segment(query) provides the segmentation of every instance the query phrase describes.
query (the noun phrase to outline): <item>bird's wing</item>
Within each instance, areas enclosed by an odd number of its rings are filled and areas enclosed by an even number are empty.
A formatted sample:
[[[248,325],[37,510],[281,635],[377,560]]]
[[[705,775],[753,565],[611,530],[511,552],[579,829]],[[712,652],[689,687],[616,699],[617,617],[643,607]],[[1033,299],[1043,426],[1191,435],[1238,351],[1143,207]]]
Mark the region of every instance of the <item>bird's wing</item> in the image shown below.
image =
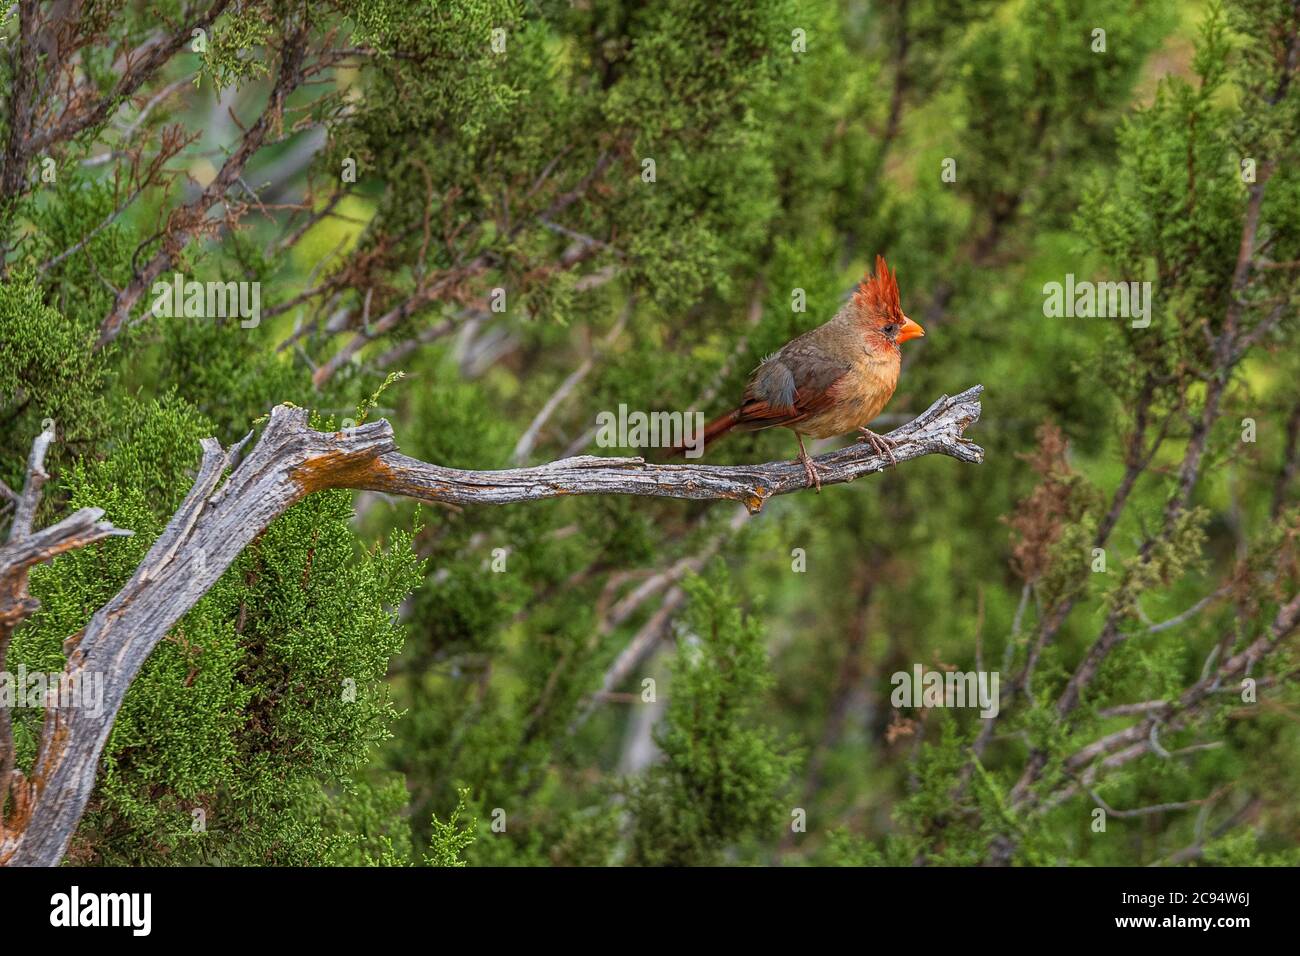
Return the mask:
[[[851,370],[850,364],[832,357],[814,341],[797,339],[762,363],[751,378],[740,407],[738,425],[751,430],[795,424],[833,404],[832,386]]]

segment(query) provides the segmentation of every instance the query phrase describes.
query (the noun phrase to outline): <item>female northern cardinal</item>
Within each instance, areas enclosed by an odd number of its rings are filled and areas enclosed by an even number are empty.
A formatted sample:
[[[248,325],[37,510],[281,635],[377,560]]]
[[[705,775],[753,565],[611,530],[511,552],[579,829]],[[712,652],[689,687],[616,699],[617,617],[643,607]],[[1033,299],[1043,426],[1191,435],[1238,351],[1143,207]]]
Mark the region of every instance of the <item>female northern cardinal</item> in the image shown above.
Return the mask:
[[[799,457],[811,483],[820,491],[820,477],[804,446],[803,437],[824,438],[855,430],[880,454],[892,455],[893,442],[865,427],[880,413],[895,391],[900,369],[900,343],[926,334],[920,325],[902,313],[896,277],[878,254],[874,276],[866,277],[850,299],[830,321],[800,336],[763,361],[751,377],[739,407],[708,424],[704,432],[705,447],[734,428],[747,431],[779,426],[791,428],[799,442]]]

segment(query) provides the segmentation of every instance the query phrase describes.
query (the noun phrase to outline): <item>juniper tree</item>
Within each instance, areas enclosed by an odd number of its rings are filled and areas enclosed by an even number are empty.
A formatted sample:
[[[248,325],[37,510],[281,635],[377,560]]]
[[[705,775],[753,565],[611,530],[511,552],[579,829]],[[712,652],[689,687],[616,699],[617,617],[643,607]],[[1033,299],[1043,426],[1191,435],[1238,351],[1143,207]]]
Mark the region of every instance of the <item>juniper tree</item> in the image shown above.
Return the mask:
[[[448,463],[500,462],[509,416],[485,414],[473,332],[502,332],[483,321],[493,303],[540,347],[632,293],[673,311],[726,281],[764,239],[775,187],[754,109],[772,89],[778,64],[790,61],[791,10],[781,5],[667,8],[527,11],[509,3],[432,8],[370,3],[313,7],[220,3],[139,12],[117,3],[76,10],[19,4],[7,61],[7,148],[4,161],[7,477],[21,491],[26,438],[49,424],[58,431],[44,464],[55,477],[43,499],[42,520],[92,502],[136,537],[56,562],[32,576],[41,607],[9,645],[7,663],[58,664],[60,629],[75,629],[128,575],[181,499],[201,433],[232,441],[276,402],[298,401],[342,417],[399,360],[421,378],[452,363],[470,382],[438,381],[397,400],[427,402],[444,421],[406,446]],[[296,509],[269,529],[171,634],[136,682],[106,756],[106,773],[74,844],[76,859],[269,861],[408,856],[408,844],[346,792],[362,785],[359,765],[392,723],[377,679],[398,635],[393,609],[412,588],[419,559],[400,531],[348,543],[337,495]],[[143,308],[172,271],[268,286],[261,327],[233,335],[235,322],[164,321]],[[464,619],[475,595],[451,588],[464,637],[476,641],[498,624],[512,588],[520,599],[553,576],[554,555],[537,550],[537,570],[490,592],[485,617]],[[625,507],[601,505],[581,515],[608,554],[651,555],[650,520],[628,529]],[[559,515],[542,513],[483,522],[479,538],[515,530],[513,552],[547,538]],[[421,555],[470,544],[452,515],[417,536]],[[408,610],[413,629],[439,613],[438,572]],[[542,700],[511,732],[535,739],[559,726]],[[31,771],[38,711],[18,717],[18,764]],[[350,841],[321,827],[321,799],[357,808],[327,815]],[[444,693],[411,723],[433,719],[458,696]],[[413,663],[442,649],[433,633],[412,650]],[[446,356],[439,339],[465,328],[458,355]],[[391,789],[377,785],[365,806],[392,806]],[[445,791],[429,766],[411,786]],[[730,173],[747,161],[763,192]],[[402,665],[393,676],[398,693],[415,695]],[[189,828],[190,810],[204,811],[204,836]],[[357,683],[359,701],[345,700],[336,684]],[[583,695],[575,688],[558,696],[570,708]],[[272,556],[261,550],[270,538],[287,545]],[[349,360],[377,338],[363,365]],[[455,574],[472,579],[472,555]],[[265,754],[247,742],[266,734]],[[694,210],[685,230],[677,211]]]
[[[336,490],[307,496],[257,536],[151,654],[122,707],[69,857],[80,862],[635,864],[733,861],[1127,863],[1281,859],[1296,843],[1284,796],[1293,779],[1286,644],[1296,624],[1293,506],[1300,416],[1292,373],[1296,11],[1281,1],[1212,7],[1199,27],[1173,3],[663,3],[213,3],[188,6],[20,4],[5,26],[0,317],[1,476],[20,500],[31,439],[54,423],[38,529],[86,506],[134,536],[108,538],[31,570],[30,592],[42,605],[15,630],[3,666],[58,672],[76,632],[134,573],[202,470],[198,440],[265,436],[272,406],[310,407],[322,432],[385,416],[407,456],[445,466],[489,470],[595,453],[596,409],[718,410],[763,355],[832,314],[875,252],[886,252],[929,335],[889,412],[892,427],[977,381],[989,385],[982,466],[922,458],[858,484],[771,499],[754,518],[737,503],[582,496],[482,508]],[[1044,316],[1041,288],[1066,275],[1151,281],[1157,299],[1149,328]],[[890,675],[917,665],[1002,670],[999,717],[890,706]],[[152,314],[154,281],[260,282],[260,322]],[[710,461],[745,465],[788,457],[783,439],[759,433],[734,440]],[[17,769],[30,774],[44,715],[14,710]],[[1195,59],[1177,59],[1196,29]]]
[[[1271,377],[1295,332],[1288,166],[1296,116],[1292,82],[1296,64],[1296,9],[1287,3],[1211,6],[1200,26],[1189,78],[1168,77],[1116,132],[1117,163],[1088,177],[1072,227],[1079,264],[1153,284],[1155,321],[1147,328],[1097,323],[1074,347],[1076,375],[1095,393],[1084,407],[1098,402],[1118,415],[1119,429],[1099,429],[1095,417],[1040,431],[1031,463],[1039,481],[1009,516],[1020,599],[977,622],[997,620],[1006,637],[983,653],[1000,653],[1015,677],[999,719],[979,726],[944,719],[917,752],[917,789],[899,808],[901,831],[875,856],[841,839],[836,848],[847,859],[947,862],[1257,862],[1295,858],[1284,798],[1290,731],[1258,694],[1289,700],[1287,640],[1297,626],[1293,549],[1296,518],[1288,411],[1294,404],[1290,377]],[[1273,437],[1259,448],[1253,421]]]

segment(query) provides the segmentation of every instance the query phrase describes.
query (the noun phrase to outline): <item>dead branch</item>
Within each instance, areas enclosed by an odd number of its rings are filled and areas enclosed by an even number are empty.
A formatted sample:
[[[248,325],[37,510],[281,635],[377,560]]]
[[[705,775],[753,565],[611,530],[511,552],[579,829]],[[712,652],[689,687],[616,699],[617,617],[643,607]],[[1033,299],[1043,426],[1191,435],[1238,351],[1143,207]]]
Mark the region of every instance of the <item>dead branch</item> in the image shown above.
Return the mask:
[[[213,226],[207,215],[214,206],[226,200],[227,194],[239,179],[249,159],[260,149],[269,133],[282,122],[287,99],[302,81],[303,62],[307,44],[305,25],[287,39],[282,54],[276,81],[264,110],[242,138],[238,148],[227,158],[214,178],[195,200],[176,209],[169,219],[160,249],[116,297],[113,307],[101,324],[98,345],[102,347],[116,338],[127,321],[130,311],[163,272],[172,265],[182,248],[196,235]]]
[[[103,705],[93,716],[86,709],[47,709],[38,754],[29,777],[12,770],[13,807],[0,820],[0,865],[58,865],[94,788],[99,759],[128,688],[149,654],[169,630],[215,583],[245,547],[276,518],[313,491],[341,488],[387,492],[434,503],[499,504],[575,495],[610,494],[741,501],[754,514],[769,498],[807,488],[803,467],[794,461],[738,466],[648,463],[639,458],[571,458],[536,467],[496,471],[467,471],[430,464],[398,454],[391,426],[382,420],[332,434],[309,429],[306,410],[284,405],[274,408],[260,439],[242,462],[239,454],[252,435],[226,450],[214,439],[204,439],[197,479],[175,515],[120,592],[94,614],[75,646],[70,641],[66,677],[73,685],[94,673],[103,680]],[[101,521],[98,509],[84,509],[39,533],[21,534],[0,550],[0,616],[11,629],[36,610],[25,588],[25,569],[56,554],[123,531]],[[899,464],[932,453],[972,463],[983,461],[983,449],[963,437],[964,430],[979,419],[981,385],[938,400],[925,413],[890,434]],[[888,460],[856,444],[818,457],[823,485],[842,483],[891,467]],[[12,766],[13,741],[7,732],[0,739],[7,766]],[[33,475],[44,475],[35,450]]]
[[[102,509],[84,508],[39,532],[32,533],[32,524],[41,490],[48,476],[44,468],[45,455],[55,436],[52,428],[44,431],[34,440],[28,460],[24,490],[18,498],[7,542],[0,550],[0,673],[4,672],[8,648],[16,627],[39,608],[39,602],[28,593],[28,571],[34,565],[51,560],[58,555],[88,545],[105,537],[132,533],[101,521]],[[15,768],[11,721],[8,709],[0,707],[0,861],[4,860],[7,835],[4,823],[9,794],[14,785],[24,796],[24,782]]]

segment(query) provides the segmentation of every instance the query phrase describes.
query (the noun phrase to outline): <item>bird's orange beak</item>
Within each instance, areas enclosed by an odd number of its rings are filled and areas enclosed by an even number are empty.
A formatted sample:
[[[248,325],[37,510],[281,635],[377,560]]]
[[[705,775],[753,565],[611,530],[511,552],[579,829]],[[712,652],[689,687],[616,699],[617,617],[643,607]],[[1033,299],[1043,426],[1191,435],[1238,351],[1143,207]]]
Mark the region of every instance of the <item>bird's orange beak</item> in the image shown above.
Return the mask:
[[[925,336],[925,331],[919,324],[908,317],[904,316],[902,325],[897,336],[897,341],[901,343],[911,339]]]

